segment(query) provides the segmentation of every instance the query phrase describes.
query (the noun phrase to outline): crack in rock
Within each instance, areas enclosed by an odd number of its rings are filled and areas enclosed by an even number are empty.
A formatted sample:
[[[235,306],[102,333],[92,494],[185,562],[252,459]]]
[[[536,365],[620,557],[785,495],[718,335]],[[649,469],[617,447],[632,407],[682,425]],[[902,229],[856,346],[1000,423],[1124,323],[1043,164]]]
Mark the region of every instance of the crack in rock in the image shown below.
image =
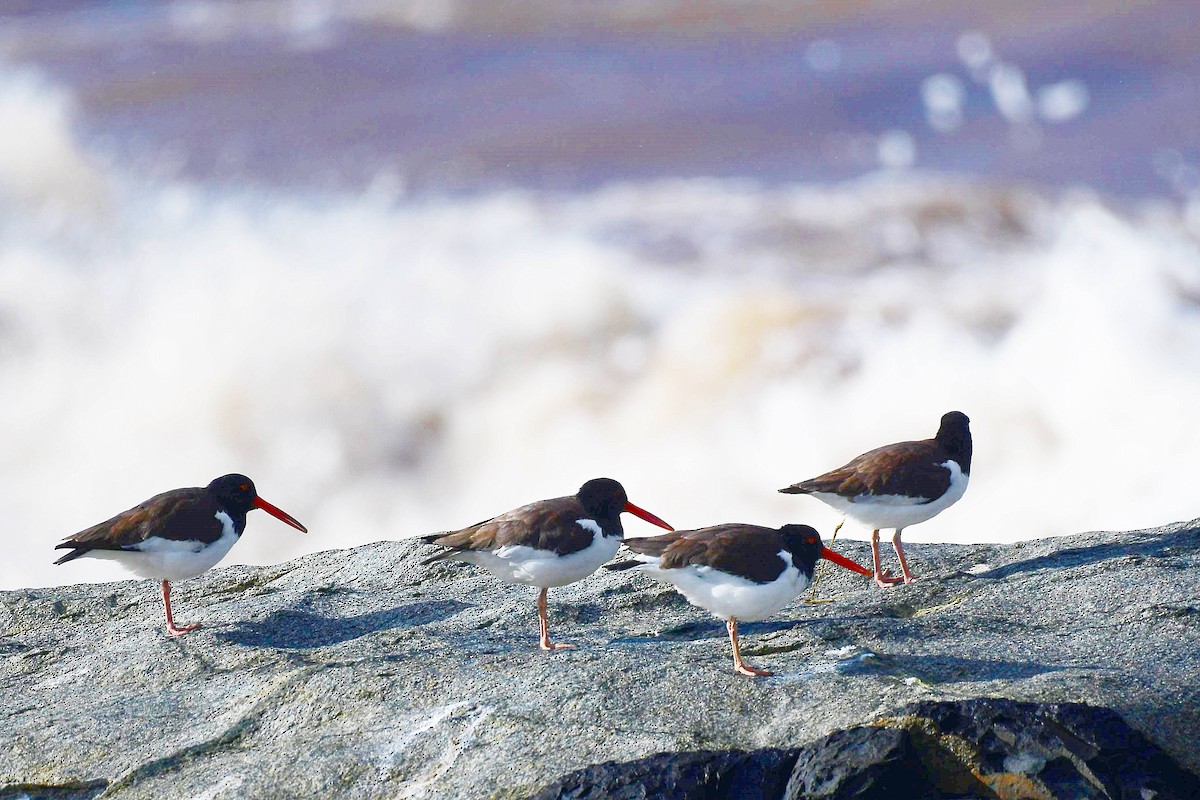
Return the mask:
[[[109,785],[103,794],[107,796],[145,780],[179,769],[192,760],[236,745],[257,731],[263,719],[275,707],[273,700],[294,688],[319,670],[315,669],[306,669],[276,679],[273,687],[219,735],[180,749],[170,754],[139,765]]]

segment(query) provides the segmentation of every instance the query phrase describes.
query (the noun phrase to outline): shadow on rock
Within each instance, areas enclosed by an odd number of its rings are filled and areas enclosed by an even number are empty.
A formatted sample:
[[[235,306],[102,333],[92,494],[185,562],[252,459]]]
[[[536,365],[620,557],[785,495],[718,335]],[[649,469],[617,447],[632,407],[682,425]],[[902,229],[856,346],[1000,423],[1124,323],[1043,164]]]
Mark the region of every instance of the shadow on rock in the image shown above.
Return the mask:
[[[453,599],[414,603],[380,611],[349,617],[326,616],[315,612],[287,609],[275,612],[262,620],[240,623],[229,630],[216,633],[217,637],[232,643],[248,647],[267,647],[283,649],[304,649],[328,646],[352,640],[378,631],[422,625],[445,619],[469,606]]]
[[[678,641],[697,641],[711,639],[728,639],[728,633],[724,623],[714,619],[702,619],[674,625],[660,629],[656,634],[648,635],[619,637],[611,641],[615,644],[639,644]],[[786,631],[813,625],[844,621],[833,619],[785,619],[759,622],[739,622],[739,631],[741,636],[748,637]]]
[[[863,672],[883,672],[898,677],[915,677],[926,683],[934,684],[979,681],[1027,679],[1038,675],[1077,668],[1073,666],[1063,666],[1039,663],[990,659],[978,659],[947,656],[888,654],[866,661],[857,670]]]
[[[1083,547],[1068,548],[1049,554],[1002,566],[976,574],[979,578],[1001,579],[1017,573],[1034,571],[1042,569],[1057,569],[1084,566],[1117,558],[1134,556],[1141,557],[1161,557],[1177,547],[1182,552],[1195,552],[1200,541],[1200,532],[1195,527],[1162,534],[1145,535],[1127,542],[1106,543]]]
[[[26,652],[32,648],[30,646],[13,640],[0,639],[0,656]]]

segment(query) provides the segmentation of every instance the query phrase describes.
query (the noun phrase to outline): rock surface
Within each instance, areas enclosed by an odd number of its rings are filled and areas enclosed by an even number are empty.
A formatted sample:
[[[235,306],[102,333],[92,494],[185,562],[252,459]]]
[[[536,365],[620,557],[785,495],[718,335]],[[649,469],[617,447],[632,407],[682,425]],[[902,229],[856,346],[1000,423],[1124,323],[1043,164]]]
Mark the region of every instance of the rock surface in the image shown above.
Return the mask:
[[[1110,710],[1074,703],[1056,704],[1022,703],[1000,698],[979,698],[963,701],[921,701],[864,726],[839,731],[801,749],[784,796],[788,800],[888,800],[897,796],[940,798],[956,797],[1041,798],[1060,800],[1085,800],[1089,798],[1153,798],[1157,800],[1181,800],[1198,797],[1197,779]]]
[[[531,800],[640,800],[647,797],[656,800],[781,800],[799,751],[765,748],[751,752],[736,750],[665,753],[626,763],[608,762],[571,773],[538,792]]]
[[[1020,703],[1002,698],[977,698],[964,701],[923,701],[867,725],[844,729],[797,749],[766,748],[750,752],[734,750],[661,754],[627,763],[608,762],[571,773],[543,789],[532,800],[822,800],[938,800],[967,797],[1046,800],[1085,800],[1089,798],[1151,798],[1155,800],[1183,800],[1200,796],[1197,780],[1113,712],[1081,704]]]
[[[919,702],[997,696],[1042,703],[1082,702],[1111,709],[1188,770],[1200,767],[1200,522],[1129,533],[1096,533],[1007,545],[908,545],[918,583],[883,592],[851,573],[830,571],[822,585],[828,605],[795,604],[770,621],[742,625],[744,656],[777,675],[756,681],[733,674],[723,625],[644,576],[604,572],[550,593],[552,633],[580,649],[553,653],[537,651],[534,590],[501,584],[477,568],[455,563],[419,564],[427,549],[413,542],[390,542],[312,555],[270,568],[230,567],[178,585],[173,595],[177,620],[206,626],[178,640],[166,637],[153,581],[0,592],[0,797],[223,798],[291,796],[526,798],[571,771],[608,761],[632,761],[660,752],[800,747]],[[869,553],[862,542],[838,542],[838,549],[863,562]]]

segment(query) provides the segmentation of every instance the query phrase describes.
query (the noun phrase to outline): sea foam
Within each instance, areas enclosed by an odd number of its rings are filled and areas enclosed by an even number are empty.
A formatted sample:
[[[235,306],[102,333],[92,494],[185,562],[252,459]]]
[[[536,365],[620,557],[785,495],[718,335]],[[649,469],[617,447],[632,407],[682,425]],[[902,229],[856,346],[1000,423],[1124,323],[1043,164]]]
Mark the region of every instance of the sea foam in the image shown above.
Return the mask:
[[[1058,197],[931,176],[875,177],[831,187],[698,179],[622,183],[580,193],[497,191],[462,197],[409,197],[386,189],[352,196],[210,186],[152,177],[104,163],[73,137],[69,104],[51,94],[35,133],[13,143],[49,168],[31,171],[11,152],[0,165],[0,498],[8,532],[0,588],[115,578],[112,566],[84,561],[52,567],[56,541],[161,491],[238,470],[253,477],[264,496],[304,522],[313,533],[302,536],[258,514],[227,562],[270,563],[311,551],[455,528],[537,498],[571,493],[588,477],[621,479],[633,500],[681,528],[728,522],[809,522],[827,535],[837,518],[818,501],[775,493],[881,443],[932,436],[941,413],[956,408],[970,415],[976,443],[971,485],[960,504],[905,534],[914,541],[994,541],[1153,525],[1196,516],[1191,458],[1200,446],[1192,408],[1200,390],[1200,247],[1179,210],[1117,211],[1088,193]],[[0,122],[31,100],[11,83],[0,85]],[[654,532],[630,519],[631,536]]]

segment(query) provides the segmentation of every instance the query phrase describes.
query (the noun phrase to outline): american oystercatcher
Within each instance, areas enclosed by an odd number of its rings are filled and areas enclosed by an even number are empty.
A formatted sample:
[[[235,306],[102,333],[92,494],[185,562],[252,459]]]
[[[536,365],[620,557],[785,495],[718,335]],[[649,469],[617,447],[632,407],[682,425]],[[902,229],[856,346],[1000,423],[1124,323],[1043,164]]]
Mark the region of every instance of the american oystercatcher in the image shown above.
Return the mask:
[[[902,550],[901,535],[904,528],[930,519],[959,500],[967,489],[972,457],[972,441],[968,416],[956,410],[943,415],[937,435],[932,439],[891,444],[864,453],[838,469],[779,490],[789,494],[810,494],[851,518],[874,529],[871,540],[875,583],[884,587],[913,580]],[[883,528],[894,529],[893,544],[901,566],[902,577],[893,577],[880,568],[879,533]]]
[[[807,525],[786,525],[778,529],[745,524],[725,524],[696,530],[684,530],[654,537],[626,540],[626,547],[638,554],[633,559],[606,566],[610,570],[638,569],[659,580],[673,584],[689,602],[725,620],[732,646],[734,671],[747,676],[771,675],[769,671],[751,667],[741,660],[737,621],[761,621],[781,609],[802,593],[812,580],[816,562],[822,558],[869,577],[871,571],[851,560],[824,547],[816,530]]]
[[[534,502],[464,529],[421,537],[427,543],[448,548],[422,562],[428,564],[447,558],[483,566],[502,581],[540,587],[537,601],[541,650],[569,649],[572,645],[551,642],[548,634],[547,600],[548,588],[562,586],[579,580],[592,573],[616,554],[624,536],[619,514],[628,512],[667,530],[674,530],[666,522],[629,502],[622,485],[613,479],[600,478],[586,481],[575,495]]]
[[[169,581],[196,577],[219,562],[238,540],[245,528],[249,510],[258,507],[304,533],[308,530],[292,517],[258,496],[254,484],[247,476],[230,474],[214,479],[206,488],[181,488],[162,493],[114,517],[71,536],[55,548],[72,550],[53,563],[62,564],[81,557],[91,557],[116,561],[138,576],[160,579],[168,633],[177,636],[198,628],[199,624],[176,626],[173,620]]]

